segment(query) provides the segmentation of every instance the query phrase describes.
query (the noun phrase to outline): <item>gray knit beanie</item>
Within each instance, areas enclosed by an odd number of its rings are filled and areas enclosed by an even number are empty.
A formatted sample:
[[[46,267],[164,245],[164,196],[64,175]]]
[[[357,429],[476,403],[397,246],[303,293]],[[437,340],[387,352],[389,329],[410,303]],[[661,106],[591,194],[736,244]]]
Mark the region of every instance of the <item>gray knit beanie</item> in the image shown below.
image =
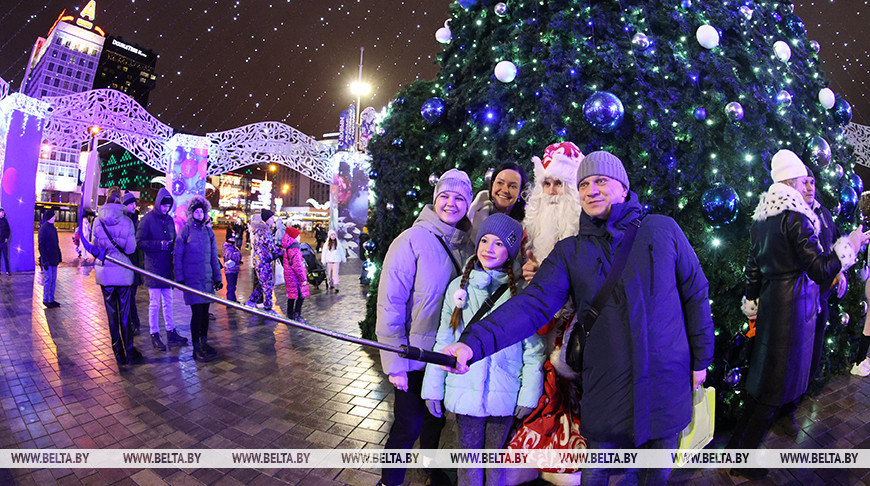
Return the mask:
[[[480,226],[477,233],[478,237],[475,247],[479,245],[481,237],[490,234],[497,236],[504,244],[508,250],[509,260],[513,260],[519,251],[523,234],[523,228],[521,223],[503,213],[494,213],[486,218]]]
[[[441,175],[435,187],[433,198],[433,205],[440,193],[448,191],[454,192],[460,195],[469,206],[473,199],[472,188],[470,180],[467,174],[463,171],[456,169],[450,169]]]
[[[605,151],[597,151],[589,154],[583,159],[578,168],[577,179],[578,183],[591,176],[598,175],[606,176],[621,182],[626,189],[630,189],[629,179],[622,162],[617,156]]]

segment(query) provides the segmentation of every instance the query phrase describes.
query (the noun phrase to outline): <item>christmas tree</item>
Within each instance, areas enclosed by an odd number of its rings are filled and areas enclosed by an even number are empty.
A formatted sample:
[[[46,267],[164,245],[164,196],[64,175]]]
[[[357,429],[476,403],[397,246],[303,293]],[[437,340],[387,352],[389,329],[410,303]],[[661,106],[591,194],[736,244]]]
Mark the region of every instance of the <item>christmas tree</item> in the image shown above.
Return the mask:
[[[451,6],[451,19],[436,35],[445,44],[439,59],[441,70],[435,80],[415,82],[397,95],[370,149],[376,202],[370,223],[372,261],[379,266],[393,238],[411,224],[423,206],[431,201],[432,186],[442,172],[453,167],[468,171],[476,190],[486,189],[485,172],[505,160],[531,167],[529,159],[554,142],[572,140],[585,152],[608,150],[624,160],[635,192],[648,211],[675,217],[694,247],[708,278],[717,338],[717,356],[707,378],[720,391],[720,417],[731,417],[740,405],[743,369],[739,351],[749,325],[740,308],[752,213],[760,195],[770,186],[769,161],[783,147],[796,152],[817,175],[817,198],[834,213],[841,230],[854,228],[853,215],[862,184],[852,171],[851,149],[845,142],[843,127],[851,118],[851,107],[829,90],[817,56],[818,44],[810,40],[790,1],[652,0],[575,1],[565,0],[498,2],[463,0]],[[824,377],[846,368],[857,327],[841,324],[862,319],[860,282],[852,274],[849,294],[832,313],[823,360]],[[375,277],[366,318],[361,324],[364,336],[373,337],[377,281]]]

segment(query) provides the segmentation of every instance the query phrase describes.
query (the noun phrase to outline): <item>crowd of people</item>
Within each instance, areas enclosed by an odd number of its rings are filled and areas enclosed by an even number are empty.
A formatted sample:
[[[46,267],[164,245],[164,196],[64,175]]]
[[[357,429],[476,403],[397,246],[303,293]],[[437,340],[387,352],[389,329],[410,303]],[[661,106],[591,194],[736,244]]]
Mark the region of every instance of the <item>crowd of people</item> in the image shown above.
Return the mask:
[[[414,223],[390,244],[380,274],[376,330],[379,342],[430,349],[457,357],[456,368],[427,365],[381,351],[381,363],[394,389],[393,421],[385,449],[410,449],[419,437],[421,448],[438,448],[446,409],[456,414],[460,448],[502,448],[509,442],[508,431],[516,419],[540,416],[550,397],[541,398],[547,370],[553,369],[567,409],[577,411],[582,443],[593,449],[677,449],[680,432],[692,421],[692,393],[703,384],[714,354],[714,327],[710,309],[708,283],[695,252],[678,224],[671,218],[644,212],[620,158],[602,150],[584,156],[574,143],[564,142],[548,146],[542,159],[533,158],[535,172],[531,190],[526,189],[527,174],[517,164],[503,164],[493,171],[488,188],[472,199],[472,184],[464,172],[451,168],[436,184],[432,205],[425,206]],[[796,406],[817,370],[827,315],[816,312],[833,293],[844,293],[845,273],[870,238],[861,228],[839,239],[830,216],[816,201],[813,175],[793,152],[782,150],[772,159],[772,187],[763,195],[753,217],[744,310],[758,321],[747,385],[749,399],[729,447],[758,448],[777,411]],[[586,467],[581,473],[551,474],[544,479],[561,484],[607,484],[611,474],[627,471]],[[459,485],[502,484],[513,470],[462,469]],[[643,484],[665,484],[670,469],[627,470],[629,480]],[[403,468],[382,470],[380,485],[397,486],[405,480]],[[852,373],[868,375],[867,337],[863,341]],[[734,469],[730,473],[757,479],[767,474],[763,469]],[[444,472],[429,470],[427,482],[445,483]]]
[[[448,369],[381,351],[381,366],[394,388],[393,419],[385,449],[410,449],[419,438],[421,449],[438,449],[447,410],[455,414],[460,448],[505,448],[516,420],[537,416],[550,398],[543,397],[544,383],[554,379],[561,397],[578,419],[577,439],[591,449],[673,449],[692,416],[692,395],[704,382],[714,354],[714,332],[707,279],[693,248],[678,224],[670,217],[645,213],[621,160],[605,150],[584,155],[574,143],[561,141],[546,148],[542,158],[533,157],[533,182],[520,165],[505,162],[493,171],[488,188],[475,194],[467,173],[450,168],[436,182],[432,203],[423,207],[413,225],[392,241],[383,262],[378,290],[376,332],[379,342],[396,346],[409,345],[455,356],[456,367]],[[815,177],[795,153],[782,149],[771,160],[772,185],[761,197],[752,219],[743,312],[757,324],[746,382],[747,400],[728,447],[740,449],[758,448],[777,414],[794,410],[818,370],[831,296],[846,293],[846,273],[870,238],[861,228],[841,237],[828,211],[815,200]],[[210,224],[208,200],[198,196],[188,203],[184,226],[176,233],[172,196],[163,188],[150,212],[138,221],[133,194],[111,191],[89,230],[90,241],[109,255],[201,292],[213,294],[227,282],[227,299],[235,301],[246,236],[253,268],[253,290],[245,305],[272,312],[276,279],[286,285],[287,317],[303,322],[302,305],[310,295],[300,229],[286,225],[269,209],[231,224],[221,252]],[[134,306],[136,287],[142,283],[149,289],[149,325],[153,347],[167,349],[160,335],[159,310],[163,311],[168,346],[186,346],[189,341],[175,330],[171,286],[107,262],[97,262],[96,280],[102,289],[114,352],[120,365],[142,359],[132,342],[139,326]],[[55,307],[54,284],[61,258],[52,210],[45,211],[38,235],[45,307]],[[184,303],[192,308],[190,326],[194,360],[211,361],[219,353],[208,344],[209,300],[184,291]],[[327,274],[327,290],[339,291],[338,267],[347,254],[335,232],[318,226],[313,233]],[[462,469],[459,485],[505,484],[514,471]],[[561,483],[606,484],[614,470],[589,468],[545,479]],[[870,320],[868,316],[852,374],[870,376]],[[630,477],[643,484],[664,484],[670,469],[627,470]],[[384,468],[379,484],[397,486],[405,482],[404,468]],[[755,478],[766,476],[766,470],[743,468],[730,473]],[[426,470],[428,483],[448,482],[442,470]],[[0,256],[9,237],[0,208]],[[864,193],[858,206],[870,219],[870,193]],[[870,300],[870,270],[864,269],[866,296]]]
[[[270,210],[264,209],[250,219],[250,228],[240,218],[228,226],[224,246],[219,250],[209,214],[211,209],[208,199],[197,195],[187,202],[185,215],[172,214],[177,202],[166,188],[159,189],[152,209],[139,219],[135,194],[114,187],[107,190],[105,203],[97,209],[92,222],[86,215],[73,237],[80,259],[82,247],[104,252],[108,256],[202,293],[215,295],[227,282],[226,299],[237,303],[238,276],[243,264],[242,249],[247,238],[254,268],[254,287],[247,305],[275,314],[272,308],[275,267],[279,268],[288,298],[287,317],[304,323],[301,312],[303,300],[309,296],[306,259],[302,258],[301,249],[312,250],[302,240],[299,227],[287,226]],[[184,336],[175,328],[173,287],[165,281],[130,270],[109,260],[96,259],[95,282],[101,287],[114,354],[119,365],[137,364],[144,358],[134,345],[134,336],[141,334],[136,301],[137,288],[143,284],[148,290],[148,321],[151,344],[155,350],[163,351],[192,344],[192,358],[197,361],[208,362],[218,357],[218,351],[208,343],[209,321],[216,317],[208,312],[211,301],[194,292],[183,291],[183,303],[190,307],[190,338]],[[54,298],[58,265],[63,262],[53,210],[48,208],[42,215],[38,235],[39,264],[43,280],[43,304],[48,309],[60,307]],[[338,262],[345,261],[345,248],[334,237],[324,260],[335,266],[329,285],[338,289]],[[0,208],[0,265],[8,252],[9,226]],[[165,342],[161,332],[160,317],[162,309]]]

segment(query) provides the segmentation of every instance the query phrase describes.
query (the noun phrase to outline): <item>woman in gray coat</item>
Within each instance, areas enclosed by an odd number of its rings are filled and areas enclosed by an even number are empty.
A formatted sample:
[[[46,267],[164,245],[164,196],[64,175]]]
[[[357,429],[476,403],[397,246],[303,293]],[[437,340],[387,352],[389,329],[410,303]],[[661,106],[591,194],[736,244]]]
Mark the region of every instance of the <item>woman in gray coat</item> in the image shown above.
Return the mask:
[[[213,294],[215,290],[222,288],[222,282],[215,235],[207,224],[210,205],[203,196],[194,196],[187,209],[187,222],[176,239],[174,255],[174,269],[177,282],[203,292]],[[211,361],[217,357],[217,351],[207,344],[209,300],[185,291],[184,296],[185,304],[191,306],[191,336],[193,343],[193,359],[199,361]]]

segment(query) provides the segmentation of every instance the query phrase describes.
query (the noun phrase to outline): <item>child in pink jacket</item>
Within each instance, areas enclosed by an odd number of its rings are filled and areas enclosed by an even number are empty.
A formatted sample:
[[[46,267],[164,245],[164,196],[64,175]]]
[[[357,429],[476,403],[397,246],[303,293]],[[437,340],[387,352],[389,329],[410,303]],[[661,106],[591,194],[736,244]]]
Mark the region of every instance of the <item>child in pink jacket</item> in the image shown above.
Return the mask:
[[[282,239],[282,246],[285,250],[283,256],[283,263],[285,282],[285,287],[287,295],[287,317],[302,322],[306,322],[301,315],[301,309],[304,299],[310,296],[307,278],[307,271],[304,260],[299,247],[299,241],[300,231],[292,226],[288,226]]]

